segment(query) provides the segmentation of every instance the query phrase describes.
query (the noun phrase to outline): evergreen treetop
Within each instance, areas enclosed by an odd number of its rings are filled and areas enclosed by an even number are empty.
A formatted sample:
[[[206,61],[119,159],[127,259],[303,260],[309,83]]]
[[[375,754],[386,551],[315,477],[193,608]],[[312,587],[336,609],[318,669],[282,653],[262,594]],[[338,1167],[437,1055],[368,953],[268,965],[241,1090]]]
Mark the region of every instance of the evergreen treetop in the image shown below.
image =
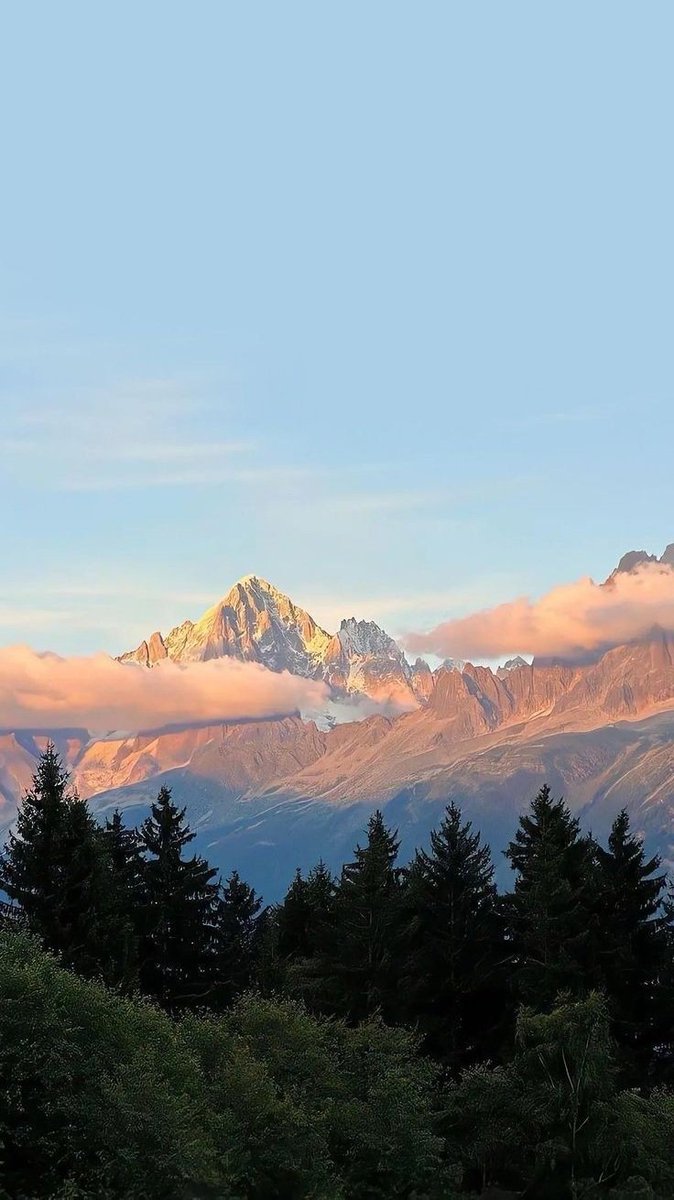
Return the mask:
[[[506,909],[510,931],[515,978],[519,996],[525,1001],[544,1006],[552,1003],[559,992],[566,989],[576,993],[601,983],[597,954],[597,897],[598,883],[594,841],[580,834],[578,821],[572,816],[562,799],[554,800],[546,784],[534,799],[528,812],[521,816],[516,834],[505,852],[516,874],[514,890],[507,898]]]
[[[406,877],[403,905],[405,915],[403,1013],[406,1019],[415,1021],[425,1033],[427,1049],[454,1069],[477,1057],[484,1056],[495,1046],[505,1013],[502,968],[504,952],[490,849],[462,818],[459,807],[450,802],[438,829],[430,833],[430,851],[418,850]]]
[[[396,865],[400,842],[396,833],[387,828],[381,812],[377,810],[369,819],[366,846],[356,846],[354,861],[343,867],[329,923],[326,929],[326,952],[323,964],[328,986],[329,1005],[355,1021],[377,1012],[389,1013],[395,998],[395,955],[399,934],[400,871]]]
[[[145,921],[141,973],[141,980],[145,988],[168,1008],[204,1002],[217,984],[214,922],[219,888],[213,881],[217,873],[201,856],[183,857],[183,852],[195,836],[185,822],[186,810],[178,808],[172,800],[170,789],[162,787],[140,831],[140,844],[145,856],[144,881]]]
[[[131,967],[133,932],[124,896],[114,871],[103,833],[92,817],[85,801],[70,787],[69,776],[52,742],[39,759],[32,784],[24,796],[18,811],[15,830],[11,832],[0,861],[0,886],[24,911],[29,924],[48,948],[58,953],[64,962],[86,976],[100,975],[108,981],[128,980]]]
[[[600,871],[600,919],[601,927],[600,960],[604,982],[610,998],[614,1035],[631,1060],[627,1078],[638,1079],[646,1077],[656,1047],[665,1037],[671,1041],[671,1031],[662,1028],[662,1019],[670,992],[666,981],[669,952],[665,910],[666,876],[660,871],[661,861],[657,855],[647,858],[641,840],[632,834],[627,813],[623,810],[613,822],[607,849],[597,846],[596,853]]]

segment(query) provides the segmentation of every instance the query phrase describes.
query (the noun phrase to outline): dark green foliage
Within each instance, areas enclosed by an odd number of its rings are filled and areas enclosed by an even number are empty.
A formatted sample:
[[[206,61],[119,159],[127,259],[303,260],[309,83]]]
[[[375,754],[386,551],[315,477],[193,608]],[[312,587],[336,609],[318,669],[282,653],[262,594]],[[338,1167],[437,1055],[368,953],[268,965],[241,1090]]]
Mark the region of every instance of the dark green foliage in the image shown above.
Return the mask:
[[[140,902],[142,898],[144,867],[144,862],[141,852],[141,840],[137,829],[125,827],[121,811],[115,810],[111,818],[107,819],[103,831],[104,838],[114,871],[116,872],[124,890],[132,902]]]
[[[331,986],[325,977],[325,958],[333,940],[336,887],[335,879],[321,860],[304,878],[298,869],[282,904],[269,914],[265,936],[266,948],[273,946],[274,960],[273,985],[276,990],[301,998],[314,1011],[330,1010],[329,995]]]
[[[402,1030],[386,1028],[379,1020],[364,1023],[354,1030],[339,1021],[311,1018],[297,1002],[276,1002],[246,996],[220,1023],[209,1026],[215,1042],[225,1031],[266,1066],[277,1096],[294,1110],[296,1127],[311,1131],[311,1185],[326,1189],[316,1194],[353,1200],[409,1196],[413,1187],[421,1193],[436,1177],[441,1181],[440,1160],[441,1143],[434,1130],[434,1067],[416,1056],[416,1039]],[[313,1191],[287,1191],[283,1187],[256,1195],[313,1195]],[[213,1087],[220,1087],[225,1100],[225,1080],[220,1084],[211,1076]],[[207,1049],[204,1060],[211,1064],[216,1055]]]
[[[140,965],[140,950],[145,930],[146,908],[145,904],[144,873],[145,862],[142,856],[138,830],[124,826],[122,815],[117,809],[111,818],[106,821],[102,834],[114,876],[117,900],[129,933],[126,945],[126,977],[131,984],[137,985]]]
[[[656,1049],[651,1066],[654,1080],[671,1086],[674,1082],[674,886],[670,880],[667,886],[662,906],[661,929],[665,945],[664,960],[658,985],[654,998],[654,1016],[656,1035]]]
[[[228,1004],[251,985],[255,969],[261,934],[260,919],[261,900],[251,888],[233,871],[217,900],[214,915],[216,968],[218,980],[218,1003]]]
[[[110,982],[131,980],[135,964],[135,939],[126,896],[112,863],[104,835],[92,817],[85,802],[69,789],[69,778],[53,745],[49,745],[38,763],[32,786],[26,793],[18,811],[15,832],[10,835],[0,862],[0,887],[23,908],[31,929],[70,966],[85,976],[100,976]]]
[[[279,954],[284,958],[307,959],[313,957],[319,948],[324,931],[333,913],[336,892],[335,881],[322,860],[309,872],[305,880],[299,868],[277,913],[278,939]]]
[[[582,835],[567,808],[543,787],[506,852],[517,874],[511,895],[496,896],[490,853],[454,804],[405,872],[397,866],[398,839],[377,812],[337,885],[323,864],[293,880],[282,906],[262,911],[260,899],[234,870],[223,887],[206,861],[187,852],[194,836],[164,788],[139,832],[126,829],[118,812],[100,830],[69,784],[52,746],[41,761],[0,865],[2,884],[23,907],[33,932],[72,970],[66,971],[14,922],[0,933],[0,1199],[263,1200],[449,1200],[468,1194],[567,1200],[604,1195],[610,1200],[664,1200],[674,1194],[674,1096],[652,1086],[674,1075],[674,905],[656,859],[648,860],[624,813],[615,821],[606,850]],[[132,989],[137,971],[141,988],[167,1011],[120,996],[119,984]],[[114,991],[77,976],[100,976]],[[515,1022],[511,1005],[527,999]]]
[[[601,874],[601,931],[600,960],[603,978],[610,999],[614,1034],[629,1060],[633,1080],[637,1082],[647,1076],[655,1047],[662,1035],[658,1025],[660,990],[663,985],[668,953],[667,936],[661,914],[667,878],[659,873],[660,859],[656,857],[647,860],[640,840],[631,834],[628,815],[623,810],[614,822],[609,839],[608,849],[596,848]]]
[[[331,920],[325,928],[324,950],[319,966],[324,983],[323,1001],[327,1009],[354,1021],[362,1020],[376,1012],[388,1017],[396,1004],[396,953],[398,946],[401,896],[400,873],[396,866],[399,844],[396,834],[387,829],[381,812],[377,811],[369,820],[366,847],[356,847],[354,861],[344,866],[334,902]]]
[[[598,919],[597,904],[599,885],[594,842],[580,835],[578,823],[561,800],[552,800],[549,787],[544,786],[532,803],[529,812],[520,818],[518,830],[506,853],[516,874],[514,892],[506,898],[506,913],[511,941],[512,977],[519,998],[538,1007],[550,1005],[561,989],[579,993],[601,983],[601,974],[598,958]]]
[[[69,1182],[83,1195],[106,1197],[186,1197],[188,1183],[194,1183],[193,1195],[207,1195],[207,1187],[217,1179],[215,1156],[202,1131],[203,1092],[198,1067],[184,1051],[176,1027],[160,1011],[122,998],[63,970],[24,935],[0,934],[0,1009],[2,1013],[2,1037],[0,1041],[0,1125],[4,1188],[10,1197],[52,1197]]]
[[[479,834],[472,833],[470,824],[462,824],[460,809],[450,803],[440,827],[430,835],[430,853],[420,849],[406,875],[404,894],[405,927],[404,931],[401,1015],[424,1031],[426,1050],[454,1070],[496,1051],[503,1031],[507,1009],[503,967],[505,952],[489,847],[481,845]]]
[[[0,934],[0,1010],[2,1014],[0,1112],[4,1195],[25,1200],[53,1200],[55,1196],[139,1200],[272,1200],[299,1197],[315,1200],[371,1200],[418,1195],[439,1175],[441,1143],[433,1131],[433,1068],[415,1057],[415,1043],[408,1035],[376,1024],[355,1029],[310,1018],[299,1006],[246,997],[224,1018],[207,1020],[191,1016],[178,1023],[148,1004],[130,1001],[65,971],[23,934]]]
[[[308,956],[308,947],[309,943],[308,930],[311,912],[307,894],[308,889],[307,882],[298,866],[282,904],[277,907],[276,920],[278,935],[278,952],[284,957],[304,958]]]
[[[493,1069],[484,1066],[472,1067],[448,1093],[447,1130],[452,1151],[464,1161],[467,1183],[481,1186],[491,1182],[526,1190],[527,1196],[570,1199],[594,1193],[601,1185],[623,1187],[631,1176],[641,1175],[660,1197],[670,1196],[674,1187],[674,1105],[670,1097],[656,1094],[645,1100],[635,1092],[618,1090],[615,1056],[609,1033],[609,1014],[605,999],[595,992],[580,1000],[561,999],[549,1014],[540,1014],[524,1008],[519,1016],[514,1056],[506,1066]]]
[[[144,990],[170,1010],[205,1004],[216,991],[217,961],[215,928],[218,888],[213,881],[216,871],[200,856],[184,857],[183,852],[195,836],[185,823],[185,809],[180,810],[172,803],[170,790],[162,787],[148,817],[140,829],[140,844],[145,857],[144,879],[144,930],[141,947],[141,984]]]

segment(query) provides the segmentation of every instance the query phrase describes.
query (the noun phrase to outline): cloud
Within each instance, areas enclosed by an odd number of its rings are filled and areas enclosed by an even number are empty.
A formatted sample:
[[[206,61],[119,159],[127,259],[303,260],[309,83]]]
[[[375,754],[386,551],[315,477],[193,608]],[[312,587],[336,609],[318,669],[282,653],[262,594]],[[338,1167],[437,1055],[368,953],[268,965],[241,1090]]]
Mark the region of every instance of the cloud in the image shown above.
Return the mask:
[[[164,661],[151,670],[132,663],[122,664],[103,654],[86,657],[61,657],[52,653],[38,653],[25,645],[0,649],[0,727],[13,729],[85,727],[95,734],[113,730],[136,731],[171,724],[280,716],[303,710],[320,710],[330,697],[326,684],[300,678],[287,673],[275,673],[260,665],[228,659],[182,665]]]
[[[503,591],[506,586],[512,586],[512,576],[495,573],[483,576],[470,585],[434,591],[373,595],[366,593],[327,593],[317,591],[301,597],[302,605],[322,627],[330,631],[338,629],[342,619],[354,616],[358,619],[372,620],[386,628],[390,634],[412,619],[409,614],[414,613],[417,619],[424,616],[431,620],[451,608],[461,611],[469,611],[485,601],[497,588]]]
[[[216,382],[197,378],[132,379],[105,386],[77,386],[65,395],[60,390],[16,395],[2,392],[3,424],[0,434],[0,466],[8,478],[20,484],[29,476],[33,485],[62,492],[102,492],[156,488],[219,487],[225,485],[255,489],[277,505],[279,486],[296,495],[298,503],[305,506],[308,486],[317,491],[342,483],[345,475],[368,476],[387,467],[364,463],[349,467],[272,462],[268,448],[249,437],[236,435],[237,414],[242,418],[236,385]],[[358,499],[361,504],[380,502],[366,495]],[[207,436],[194,437],[194,429],[204,430]]]
[[[29,403],[25,397],[3,397],[4,421],[0,445],[0,460],[9,472],[22,478],[29,463],[33,475],[47,486],[67,490],[102,490],[126,487],[180,485],[227,479],[237,462],[256,448],[249,440],[230,437],[224,406],[199,394],[198,384],[167,379],[142,379],[107,387],[75,389],[69,397],[35,395]],[[211,436],[193,439],[194,426],[208,430]]]
[[[419,509],[435,504],[447,503],[451,498],[451,494],[447,492],[428,490],[412,492],[403,490],[394,492],[341,494],[329,497],[326,501],[336,513],[360,515],[366,513],[393,513]]]
[[[625,643],[645,635],[656,625],[674,631],[674,571],[662,564],[644,564],[635,572],[616,575],[608,584],[598,585],[588,578],[556,587],[538,600],[523,597],[471,615],[444,622],[427,632],[410,632],[402,639],[408,651],[432,653],[444,657],[491,659],[513,653],[569,657]]]

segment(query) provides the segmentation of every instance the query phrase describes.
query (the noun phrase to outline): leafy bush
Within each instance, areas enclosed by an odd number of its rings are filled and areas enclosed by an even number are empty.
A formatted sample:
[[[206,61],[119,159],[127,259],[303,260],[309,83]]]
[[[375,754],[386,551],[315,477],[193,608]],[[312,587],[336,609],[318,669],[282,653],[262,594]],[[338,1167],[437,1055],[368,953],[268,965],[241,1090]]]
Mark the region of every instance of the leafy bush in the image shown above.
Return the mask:
[[[211,1196],[220,1200],[301,1200],[361,1200],[378,1197],[408,1197],[427,1188],[439,1171],[440,1142],[432,1133],[434,1068],[415,1057],[415,1039],[375,1022],[353,1031],[340,1023],[312,1018],[297,1003],[246,996],[224,1018],[191,1015],[176,1023],[149,1003],[124,997],[66,971],[27,934],[0,934],[0,1125],[4,1194],[11,1197],[75,1200],[86,1197],[180,1200]]]

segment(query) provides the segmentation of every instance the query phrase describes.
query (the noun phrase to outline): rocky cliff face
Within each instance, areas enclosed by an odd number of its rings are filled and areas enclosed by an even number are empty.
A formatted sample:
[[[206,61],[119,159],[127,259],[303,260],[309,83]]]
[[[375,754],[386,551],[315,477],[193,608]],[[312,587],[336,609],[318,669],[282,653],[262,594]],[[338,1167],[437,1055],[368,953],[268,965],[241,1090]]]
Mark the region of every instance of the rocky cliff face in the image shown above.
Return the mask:
[[[163,637],[158,631],[135,649],[121,656],[121,661],[134,661],[149,667],[166,657],[178,662],[193,662],[228,656],[260,663],[274,671],[287,670],[302,677],[323,679],[331,685],[337,695],[360,696],[399,708],[411,708],[431,689],[425,677],[417,694],[415,673],[394,640],[374,623],[353,618],[343,620],[337,634],[331,635],[319,626],[310,615],[268,582],[254,575],[239,580],[224,598],[204,613],[197,622],[186,621]]]
[[[224,598],[211,607],[195,622],[188,620],[171,630],[165,638],[158,632],[132,652],[122,655],[122,661],[135,660],[150,666],[164,656],[178,662],[195,662],[230,656],[246,661],[258,662],[275,671],[286,670],[305,677],[318,677],[323,657],[331,637],[315,623],[310,615],[270,584],[255,576],[247,576],[234,585]]]
[[[415,674],[395,641],[373,622],[351,618],[342,621],[339,630],[331,640],[324,657],[322,676],[336,691],[348,694],[361,694],[379,702],[388,703],[404,708],[414,707],[417,699],[415,691]]]
[[[655,563],[674,568],[674,543],[670,543],[665,549],[663,554],[659,557],[644,550],[632,550],[623,555],[618,564],[606,581],[607,584],[619,574],[632,572],[645,563]]]

